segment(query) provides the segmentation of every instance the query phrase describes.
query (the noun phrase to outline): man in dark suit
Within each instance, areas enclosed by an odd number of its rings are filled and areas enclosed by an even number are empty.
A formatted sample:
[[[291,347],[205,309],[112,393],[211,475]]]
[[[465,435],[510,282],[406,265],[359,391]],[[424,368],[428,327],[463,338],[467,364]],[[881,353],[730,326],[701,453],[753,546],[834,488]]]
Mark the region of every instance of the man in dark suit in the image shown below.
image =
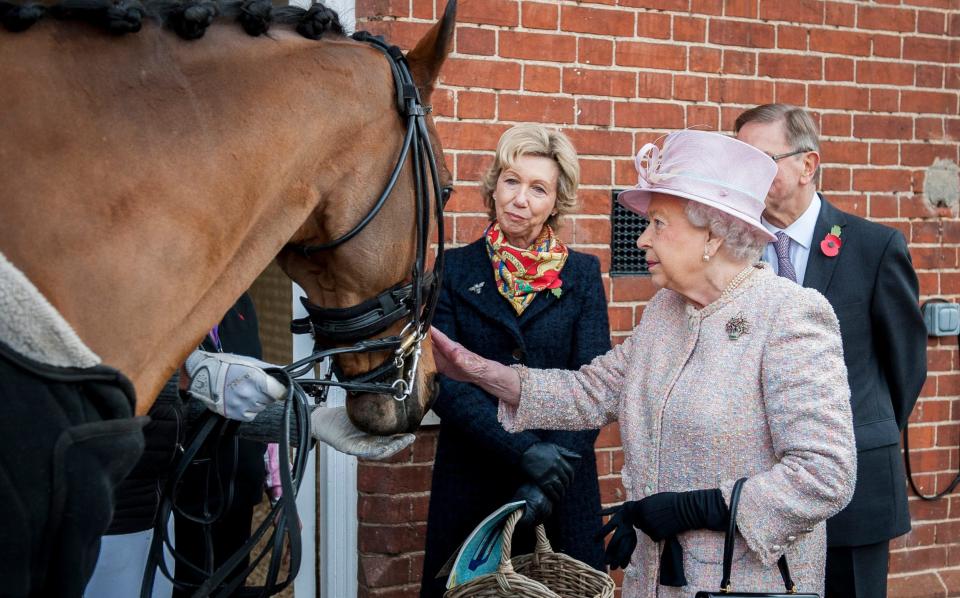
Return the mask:
[[[828,552],[826,570],[826,598],[885,598],[890,540],[911,530],[899,438],[926,378],[926,334],[918,304],[918,283],[904,237],[899,231],[838,210],[816,192],[820,161],[817,128],[809,114],[800,108],[781,104],[767,104],[741,113],[734,126],[737,138],[768,153],[780,167],[766,200],[763,223],[779,240],[768,245],[763,256],[779,274],[820,292],[830,301],[839,321],[849,382],[858,456],[856,491],[850,505],[828,521]]]

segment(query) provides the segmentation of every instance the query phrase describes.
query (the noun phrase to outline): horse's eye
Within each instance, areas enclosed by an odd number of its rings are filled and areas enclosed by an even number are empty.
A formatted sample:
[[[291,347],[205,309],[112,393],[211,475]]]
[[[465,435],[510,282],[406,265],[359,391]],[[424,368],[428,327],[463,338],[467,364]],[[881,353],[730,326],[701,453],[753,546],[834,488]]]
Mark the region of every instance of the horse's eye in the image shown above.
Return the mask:
[[[441,194],[441,206],[445,206],[449,200],[451,195],[453,191],[453,187],[447,186],[442,189]]]

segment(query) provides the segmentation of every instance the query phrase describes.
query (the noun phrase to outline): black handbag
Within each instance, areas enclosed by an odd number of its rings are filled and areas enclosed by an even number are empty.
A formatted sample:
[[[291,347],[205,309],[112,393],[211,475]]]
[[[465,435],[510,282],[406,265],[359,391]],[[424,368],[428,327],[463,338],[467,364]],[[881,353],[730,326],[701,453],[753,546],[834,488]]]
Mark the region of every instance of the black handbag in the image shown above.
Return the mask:
[[[742,488],[747,478],[742,478],[735,483],[732,490],[729,509],[730,513],[729,524],[725,538],[723,560],[723,577],[718,591],[698,591],[694,598],[819,598],[819,594],[809,593],[797,593],[796,587],[791,577],[785,556],[781,556],[777,564],[785,585],[786,592],[738,592],[732,590],[730,580],[736,530],[736,519],[737,509]]]

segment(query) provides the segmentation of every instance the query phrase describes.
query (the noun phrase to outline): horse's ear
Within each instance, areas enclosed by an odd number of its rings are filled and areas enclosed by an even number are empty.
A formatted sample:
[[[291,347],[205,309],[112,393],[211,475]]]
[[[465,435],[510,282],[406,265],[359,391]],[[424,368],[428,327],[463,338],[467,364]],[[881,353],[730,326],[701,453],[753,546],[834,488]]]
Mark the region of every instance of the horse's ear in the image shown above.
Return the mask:
[[[427,33],[407,55],[407,60],[414,79],[420,88],[423,100],[427,102],[431,95],[442,65],[452,46],[454,32],[457,0],[448,0],[443,16]]]

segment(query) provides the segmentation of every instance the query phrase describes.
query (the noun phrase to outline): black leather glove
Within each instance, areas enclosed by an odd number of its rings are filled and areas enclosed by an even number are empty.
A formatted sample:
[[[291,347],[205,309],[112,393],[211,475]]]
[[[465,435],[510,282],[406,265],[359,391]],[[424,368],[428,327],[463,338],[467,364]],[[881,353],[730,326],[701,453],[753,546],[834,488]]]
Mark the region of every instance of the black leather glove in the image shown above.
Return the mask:
[[[540,442],[532,445],[521,455],[520,466],[522,470],[544,493],[552,502],[559,502],[568,486],[573,480],[575,464],[580,460],[580,455],[561,446],[547,442]]]
[[[708,529],[715,531],[725,531],[729,520],[729,511],[719,489],[682,492],[666,492],[658,493],[637,501],[628,501],[619,506],[601,511],[601,515],[613,515],[599,534],[604,537],[611,531],[616,530],[607,548],[606,561],[612,568],[625,567],[636,545],[635,534],[631,527],[639,528],[654,541],[658,542],[689,530]]]
[[[550,500],[537,485],[530,483],[525,483],[519,487],[513,497],[512,501],[525,500],[527,504],[525,508],[524,513],[516,525],[521,528],[532,528],[537,525],[545,522],[550,516],[552,512],[553,504]]]

